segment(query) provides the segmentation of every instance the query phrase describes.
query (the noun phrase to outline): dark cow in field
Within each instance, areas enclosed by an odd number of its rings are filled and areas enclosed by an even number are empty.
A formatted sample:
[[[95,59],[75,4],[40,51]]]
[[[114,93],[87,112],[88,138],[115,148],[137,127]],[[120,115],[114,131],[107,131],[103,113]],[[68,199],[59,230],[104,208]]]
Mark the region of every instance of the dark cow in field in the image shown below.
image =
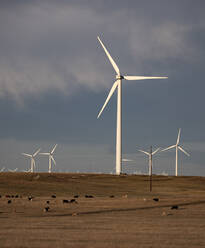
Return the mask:
[[[28,196],[28,200],[31,201],[33,201],[33,197],[32,196]]]
[[[171,208],[171,210],[175,210],[173,209],[177,210],[179,208],[178,205],[173,205]]]
[[[7,203],[10,204],[13,202],[10,200],[9,199]]]
[[[53,195],[50,197],[55,198],[56,198],[56,195]]]
[[[76,203],[77,204],[78,203],[75,199],[71,199],[70,202],[71,203]]]
[[[90,195],[85,195],[85,198],[94,198],[94,196]]]
[[[159,200],[159,198],[153,198],[154,201],[158,202]]]
[[[44,212],[48,212],[50,208],[49,207],[45,207],[44,210]]]

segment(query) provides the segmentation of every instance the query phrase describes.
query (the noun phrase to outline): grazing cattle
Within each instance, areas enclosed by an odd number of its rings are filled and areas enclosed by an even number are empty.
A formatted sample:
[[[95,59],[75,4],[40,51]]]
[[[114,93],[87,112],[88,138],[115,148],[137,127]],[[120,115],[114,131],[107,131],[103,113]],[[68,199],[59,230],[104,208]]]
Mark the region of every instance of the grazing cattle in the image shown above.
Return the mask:
[[[158,202],[159,200],[159,198],[153,198],[154,201]]]
[[[14,198],[16,196],[12,195],[11,198]]]
[[[71,199],[70,202],[70,203],[74,203],[78,204],[78,203],[75,199]]]
[[[16,195],[15,198],[18,198],[20,196]]]
[[[65,199],[62,200],[63,204],[66,203],[70,203],[70,201]]]
[[[47,204],[51,203],[49,202],[51,201],[46,201]]]
[[[177,210],[179,208],[178,205],[173,205],[171,208],[172,210],[175,209]]]
[[[50,208],[49,207],[45,207],[44,210],[44,212],[48,212]]]
[[[94,198],[94,196],[90,195],[85,195],[85,198]]]
[[[10,200],[9,199],[7,203],[10,204],[11,204],[12,201]]]
[[[78,198],[79,196],[80,195],[75,195],[74,198]]]
[[[33,197],[32,196],[28,196],[28,200],[31,201],[33,200]]]
[[[56,195],[53,195],[50,197],[55,198],[56,198]]]
[[[128,198],[128,195],[126,194],[121,197],[123,198]]]
[[[8,195],[5,195],[6,198],[10,198],[12,196]]]
[[[0,194],[0,199],[2,197]]]
[[[110,195],[110,198],[114,198],[115,196],[114,195]]]

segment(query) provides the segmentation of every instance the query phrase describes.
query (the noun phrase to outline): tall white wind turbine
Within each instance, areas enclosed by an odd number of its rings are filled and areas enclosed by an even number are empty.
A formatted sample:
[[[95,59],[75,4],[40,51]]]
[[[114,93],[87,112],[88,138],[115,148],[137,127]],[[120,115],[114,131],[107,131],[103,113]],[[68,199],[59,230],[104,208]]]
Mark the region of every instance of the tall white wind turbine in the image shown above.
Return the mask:
[[[97,118],[99,118],[105,107],[109,101],[115,90],[118,89],[117,96],[117,114],[116,133],[116,174],[120,176],[121,171],[122,159],[122,113],[122,79],[129,80],[136,80],[155,79],[165,79],[168,77],[162,77],[132,76],[125,76],[121,75],[120,70],[100,39],[98,36],[98,39],[106,54],[116,73],[116,80],[113,85],[103,106],[99,113]]]
[[[176,144],[168,147],[162,150],[163,151],[164,151],[174,148],[176,149],[176,164],[175,171],[175,175],[178,176],[178,149],[182,151],[182,152],[188,156],[190,156],[190,154],[188,153],[180,146],[179,145],[181,131],[181,127],[179,130]]]
[[[30,172],[34,172],[35,163],[35,159],[34,159],[37,154],[38,154],[41,149],[42,148],[38,149],[34,154],[31,154],[23,153],[21,154],[27,157],[30,157],[31,159],[31,165]]]
[[[57,146],[57,143],[50,152],[46,153],[40,153],[41,155],[45,155],[49,156],[49,167],[48,172],[51,173],[51,172],[52,160],[53,162],[56,166],[56,161],[54,159],[53,155],[55,150]]]
[[[139,151],[147,155],[148,155],[149,159],[149,176],[153,175],[152,174],[152,156],[157,153],[160,149],[161,148],[157,148],[153,153],[152,151],[152,147],[150,147],[150,152],[148,152],[141,150],[137,150]]]

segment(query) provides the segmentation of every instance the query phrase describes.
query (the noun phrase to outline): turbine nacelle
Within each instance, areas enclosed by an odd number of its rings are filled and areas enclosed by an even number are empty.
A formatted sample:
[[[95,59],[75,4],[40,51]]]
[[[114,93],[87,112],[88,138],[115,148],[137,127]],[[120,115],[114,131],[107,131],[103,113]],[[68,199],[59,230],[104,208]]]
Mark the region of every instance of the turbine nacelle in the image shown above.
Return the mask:
[[[121,80],[125,78],[121,75],[116,75],[116,80]]]

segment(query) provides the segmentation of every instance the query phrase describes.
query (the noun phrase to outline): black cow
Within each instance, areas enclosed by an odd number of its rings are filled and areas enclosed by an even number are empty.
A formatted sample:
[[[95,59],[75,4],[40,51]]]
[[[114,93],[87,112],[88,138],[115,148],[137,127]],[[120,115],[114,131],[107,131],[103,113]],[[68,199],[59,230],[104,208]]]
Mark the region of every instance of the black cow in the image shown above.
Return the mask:
[[[33,200],[33,197],[32,196],[28,196],[28,200],[31,201]]]
[[[44,212],[48,212],[50,208],[49,207],[45,207],[44,210]]]
[[[70,202],[71,203],[76,203],[77,204],[78,203],[75,199],[71,199]]]
[[[173,210],[176,209],[177,210],[179,208],[178,205],[174,205],[170,208]]]

